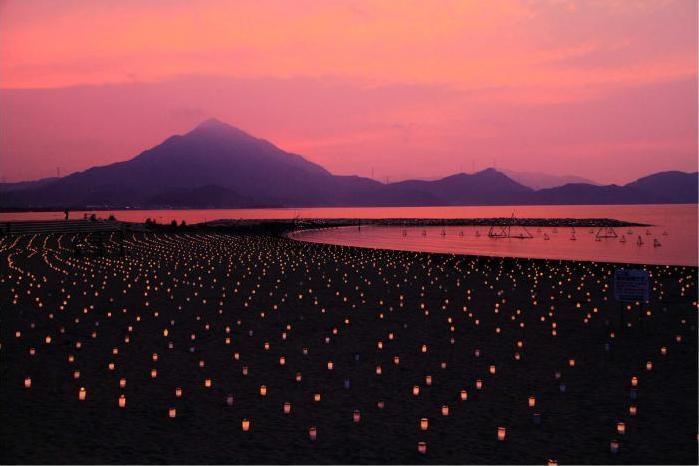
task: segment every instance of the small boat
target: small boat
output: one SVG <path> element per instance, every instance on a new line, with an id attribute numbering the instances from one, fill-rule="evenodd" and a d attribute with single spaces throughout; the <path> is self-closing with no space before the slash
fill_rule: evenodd
<path id="1" fill-rule="evenodd" d="M 446 233 L 444 229 L 441 231 L 441 235 L 442 237 L 446 236 Z"/>
<path id="2" fill-rule="evenodd" d="M 647 235 L 651 235 L 651 232 L 648 228 L 645 233 Z"/>
<path id="3" fill-rule="evenodd" d="M 555 226 L 552 231 L 553 234 L 554 232 L 554 234 L 558 232 L 557 228 Z"/>
<path id="4" fill-rule="evenodd" d="M 570 240 L 575 241 L 577 239 L 576 236 L 575 228 L 573 228 L 571 232 Z"/>
<path id="5" fill-rule="evenodd" d="M 668 236 L 668 232 L 667 231 L 663 231 L 662 235 L 664 236 Z"/>
<path id="6" fill-rule="evenodd" d="M 638 235 L 636 243 L 638 246 L 642 246 L 644 243 L 642 237 L 639 235 Z"/>
<path id="7" fill-rule="evenodd" d="M 459 234 L 460 237 L 463 237 L 464 235 L 463 231 L 460 231 Z"/>
<path id="8" fill-rule="evenodd" d="M 622 235 L 619 241 L 621 243 L 626 243 L 627 241 L 625 235 Z"/>
<path id="9" fill-rule="evenodd" d="M 405 237 L 407 236 L 407 232 L 404 228 L 402 231 L 402 236 Z"/>
<path id="10" fill-rule="evenodd" d="M 480 230 L 476 230 L 475 235 L 476 237 L 480 237 L 481 235 L 479 231 Z"/>
<path id="11" fill-rule="evenodd" d="M 427 233 L 424 229 L 422 232 L 422 236 L 427 236 Z"/>
<path id="12" fill-rule="evenodd" d="M 655 247 L 659 247 L 662 246 L 662 245 L 656 237 L 653 242 L 653 246 Z"/>
<path id="13" fill-rule="evenodd" d="M 543 236 L 544 240 L 549 240 L 550 238 L 548 234 L 546 233 L 545 232 Z"/>
<path id="14" fill-rule="evenodd" d="M 628 231 L 627 229 L 627 234 L 630 235 L 634 234 L 633 233 L 633 232 L 630 228 Z"/>

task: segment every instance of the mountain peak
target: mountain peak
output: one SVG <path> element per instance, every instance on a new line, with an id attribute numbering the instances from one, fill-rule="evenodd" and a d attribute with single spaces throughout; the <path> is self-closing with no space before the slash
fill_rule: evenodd
<path id="1" fill-rule="evenodd" d="M 210 118 L 203 121 L 193 129 L 219 128 L 230 128 L 230 125 L 219 120 L 215 118 Z"/>

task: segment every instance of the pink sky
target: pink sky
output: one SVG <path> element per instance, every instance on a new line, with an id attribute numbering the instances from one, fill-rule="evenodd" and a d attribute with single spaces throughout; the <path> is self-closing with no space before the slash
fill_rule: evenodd
<path id="1" fill-rule="evenodd" d="M 697 170 L 697 10 L 696 1 L 439 1 L 374 2 L 370 1 L 111 1 L 0 0 L 0 179 L 16 181 L 63 174 L 132 157 L 175 133 L 183 133 L 207 117 L 216 117 L 318 163 L 338 174 L 374 175 L 378 179 L 431 178 L 494 165 L 512 170 L 581 175 L 598 181 L 623 183 L 657 170 Z"/>

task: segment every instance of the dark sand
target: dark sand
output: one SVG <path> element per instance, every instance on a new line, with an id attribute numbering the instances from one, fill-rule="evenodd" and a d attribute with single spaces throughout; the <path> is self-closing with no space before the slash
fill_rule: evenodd
<path id="1" fill-rule="evenodd" d="M 619 329 L 619 307 L 611 295 L 613 264 L 485 258 L 360 249 L 300 243 L 282 238 L 195 233 L 128 234 L 129 257 L 73 258 L 68 235 L 0 239 L 1 384 L 0 463 L 546 463 L 549 458 L 564 463 L 697 463 L 697 268 L 650 266 L 654 287 L 651 303 L 626 310 L 624 329 Z M 631 376 L 638 376 L 637 400 L 631 400 Z M 506 441 L 497 441 L 497 426 L 507 427 Z M 612 438 L 620 441 L 619 454 L 609 453 Z M 240 431 L 243 417 L 252 421 L 250 432 Z M 309 426 L 318 427 L 317 441 L 309 441 Z M 429 430 L 421 432 L 418 420 L 429 417 Z M 294 404 L 290 416 L 281 411 L 285 400 Z M 425 456 L 417 452 L 418 441 L 428 442 Z M 626 422 L 626 435 L 616 433 L 617 422 Z M 640 325 L 637 314 L 647 310 L 652 314 Z M 78 401 L 79 387 L 87 387 L 86 401 Z M 177 407 L 177 418 L 168 419 L 168 407 Z M 261 383 L 269 387 L 266 398 L 258 394 Z M 360 423 L 352 423 L 354 409 L 361 411 Z M 118 408 L 119 395 L 126 396 L 126 408 Z M 536 395 L 536 407 L 528 407 L 528 396 Z M 468 401 L 460 401 L 460 390 L 468 390 Z M 636 404 L 638 416 L 629 415 L 629 405 Z M 420 396 L 411 395 L 413 385 L 420 385 Z M 449 405 L 449 416 L 441 416 L 441 406 Z M 234 396 L 233 407 L 225 404 L 228 393 Z M 541 425 L 533 423 L 533 413 L 540 413 Z M 32 377 L 31 389 L 24 388 L 25 377 Z M 125 389 L 118 387 L 121 376 L 128 380 Z M 183 389 L 182 399 L 174 397 L 177 386 Z M 483 390 L 476 390 L 476 379 L 483 379 Z M 212 388 L 204 388 L 204 379 L 211 378 Z"/>

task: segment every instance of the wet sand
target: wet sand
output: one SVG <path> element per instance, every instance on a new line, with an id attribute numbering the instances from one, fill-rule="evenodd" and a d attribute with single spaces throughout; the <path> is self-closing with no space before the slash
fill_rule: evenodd
<path id="1" fill-rule="evenodd" d="M 154 234 L 128 233 L 128 256 L 74 257 L 69 250 L 70 235 L 7 237 L 0 240 L 1 380 L 0 462 L 9 463 L 547 463 L 697 463 L 697 268 L 649 266 L 655 288 L 649 304 L 631 306 L 620 325 L 620 308 L 611 293 L 614 264 L 477 257 L 363 249 L 303 243 L 264 235 L 171 232 Z M 504 442 L 497 439 L 498 426 L 507 428 Z M 610 453 L 610 441 L 619 440 L 619 453 Z M 252 421 L 248 433 L 240 429 L 243 418 Z M 309 440 L 309 427 L 317 427 L 317 440 Z M 283 403 L 292 402 L 291 414 L 283 414 Z M 420 430 L 420 418 L 428 418 L 428 430 Z M 420 455 L 417 442 L 426 442 L 427 452 Z M 86 388 L 86 400 L 78 400 L 80 386 Z M 625 422 L 626 434 L 617 433 L 618 422 Z M 119 395 L 125 395 L 126 407 L 118 407 Z M 176 408 L 176 418 L 168 418 L 168 408 Z M 360 422 L 353 422 L 354 409 L 360 412 Z"/>

